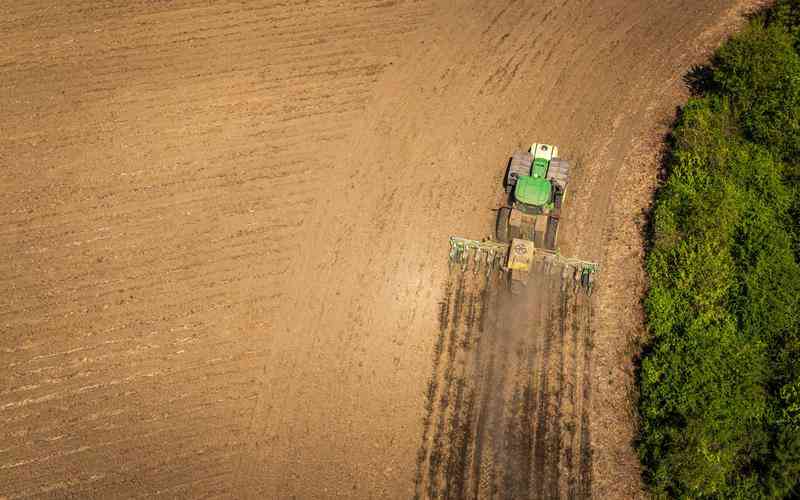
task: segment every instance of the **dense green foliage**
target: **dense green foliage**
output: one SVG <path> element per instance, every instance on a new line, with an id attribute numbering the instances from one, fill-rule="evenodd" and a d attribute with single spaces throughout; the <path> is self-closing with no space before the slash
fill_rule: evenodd
<path id="1" fill-rule="evenodd" d="M 712 59 L 703 95 L 691 100 L 681 113 L 672 136 L 668 179 L 658 194 L 653 217 L 652 243 L 646 263 L 651 285 L 645 304 L 651 337 L 642 357 L 640 373 L 640 453 L 648 482 L 657 495 L 694 498 L 800 498 L 800 267 L 799 184 L 800 126 L 800 0 L 779 0 L 772 10 L 755 18 L 747 29 L 727 42 Z"/>

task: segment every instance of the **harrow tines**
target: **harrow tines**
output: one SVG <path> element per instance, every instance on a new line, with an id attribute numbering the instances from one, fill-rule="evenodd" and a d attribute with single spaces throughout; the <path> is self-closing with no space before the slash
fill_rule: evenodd
<path id="1" fill-rule="evenodd" d="M 562 271 L 561 276 L 562 282 L 566 283 L 568 279 L 570 266 L 566 265 L 562 265 Z"/>
<path id="2" fill-rule="evenodd" d="M 450 257 L 449 259 L 451 264 L 455 264 L 459 262 L 460 258 L 461 251 L 461 247 L 457 244 L 454 244 L 451 246 Z"/>
<path id="3" fill-rule="evenodd" d="M 450 246 L 449 259 L 451 263 L 457 262 L 458 258 L 459 250 L 460 246 L 457 241 L 456 241 L 451 236 L 450 240 Z"/>
<path id="4" fill-rule="evenodd" d="M 454 263 L 460 263 L 462 270 L 466 270 L 470 265 L 474 266 L 473 270 L 476 274 L 482 271 L 485 265 L 485 271 L 488 276 L 494 271 L 502 267 L 504 259 L 508 250 L 507 244 L 486 240 L 480 241 L 451 236 L 450 239 L 450 260 Z"/>
<path id="5" fill-rule="evenodd" d="M 490 250 L 486 252 L 486 277 L 488 278 L 491 274 L 494 264 L 495 254 L 494 250 Z"/>

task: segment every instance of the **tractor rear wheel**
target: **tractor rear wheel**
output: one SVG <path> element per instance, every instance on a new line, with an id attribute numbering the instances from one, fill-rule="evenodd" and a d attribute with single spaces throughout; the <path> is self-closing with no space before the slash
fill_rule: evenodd
<path id="1" fill-rule="evenodd" d="M 558 217 L 560 216 L 566 193 L 566 191 L 559 187 L 554 191 L 553 202 L 553 208 L 550 213 L 552 215 Z"/>
<path id="2" fill-rule="evenodd" d="M 496 224 L 496 237 L 499 242 L 504 243 L 510 242 L 509 226 L 509 222 L 511 211 L 511 209 L 507 207 L 502 207 L 498 210 L 498 214 Z"/>
<path id="3" fill-rule="evenodd" d="M 556 251 L 556 246 L 558 227 L 559 219 L 556 217 L 549 217 L 545 237 L 545 249 Z"/>
<path id="4" fill-rule="evenodd" d="M 555 192 L 554 199 L 554 207 L 555 209 L 560 211 L 562 207 L 565 193 L 563 190 L 559 189 Z"/>

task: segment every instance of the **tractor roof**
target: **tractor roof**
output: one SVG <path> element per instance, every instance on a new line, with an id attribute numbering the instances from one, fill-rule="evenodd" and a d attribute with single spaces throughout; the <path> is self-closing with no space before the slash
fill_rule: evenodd
<path id="1" fill-rule="evenodd" d="M 542 206 L 550 202 L 551 192 L 552 189 L 550 181 L 544 178 L 527 176 L 520 176 L 517 181 L 515 191 L 515 197 L 517 201 L 530 205 L 537 206 Z"/>

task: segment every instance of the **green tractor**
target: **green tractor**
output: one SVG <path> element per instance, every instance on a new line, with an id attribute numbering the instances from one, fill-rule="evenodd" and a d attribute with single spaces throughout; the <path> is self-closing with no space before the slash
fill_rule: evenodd
<path id="1" fill-rule="evenodd" d="M 560 213 L 566 192 L 570 166 L 567 161 L 557 157 L 558 149 L 554 146 L 546 144 L 533 144 L 529 152 L 515 152 L 510 161 L 505 181 L 506 192 L 509 193 L 509 206 L 499 208 L 496 229 L 496 237 L 499 242 L 508 243 L 517 238 L 533 241 L 536 247 L 555 251 Z"/>
<path id="2" fill-rule="evenodd" d="M 530 271 L 535 262 L 541 262 L 545 270 L 552 268 L 554 264 L 560 264 L 565 277 L 571 269 L 573 278 L 587 293 L 591 293 L 595 274 L 599 269 L 599 264 L 560 256 L 557 250 L 558 225 L 567 189 L 570 167 L 569 162 L 558 157 L 558 148 L 548 144 L 534 143 L 528 152 L 515 152 L 509 162 L 504 185 L 509 198 L 507 205 L 498 209 L 494 240 L 475 241 L 457 237 L 450 237 L 450 260 L 465 265 L 473 261 L 479 269 L 485 262 L 488 272 L 497 268 L 509 274 L 512 294 L 521 292 L 527 284 Z"/>

